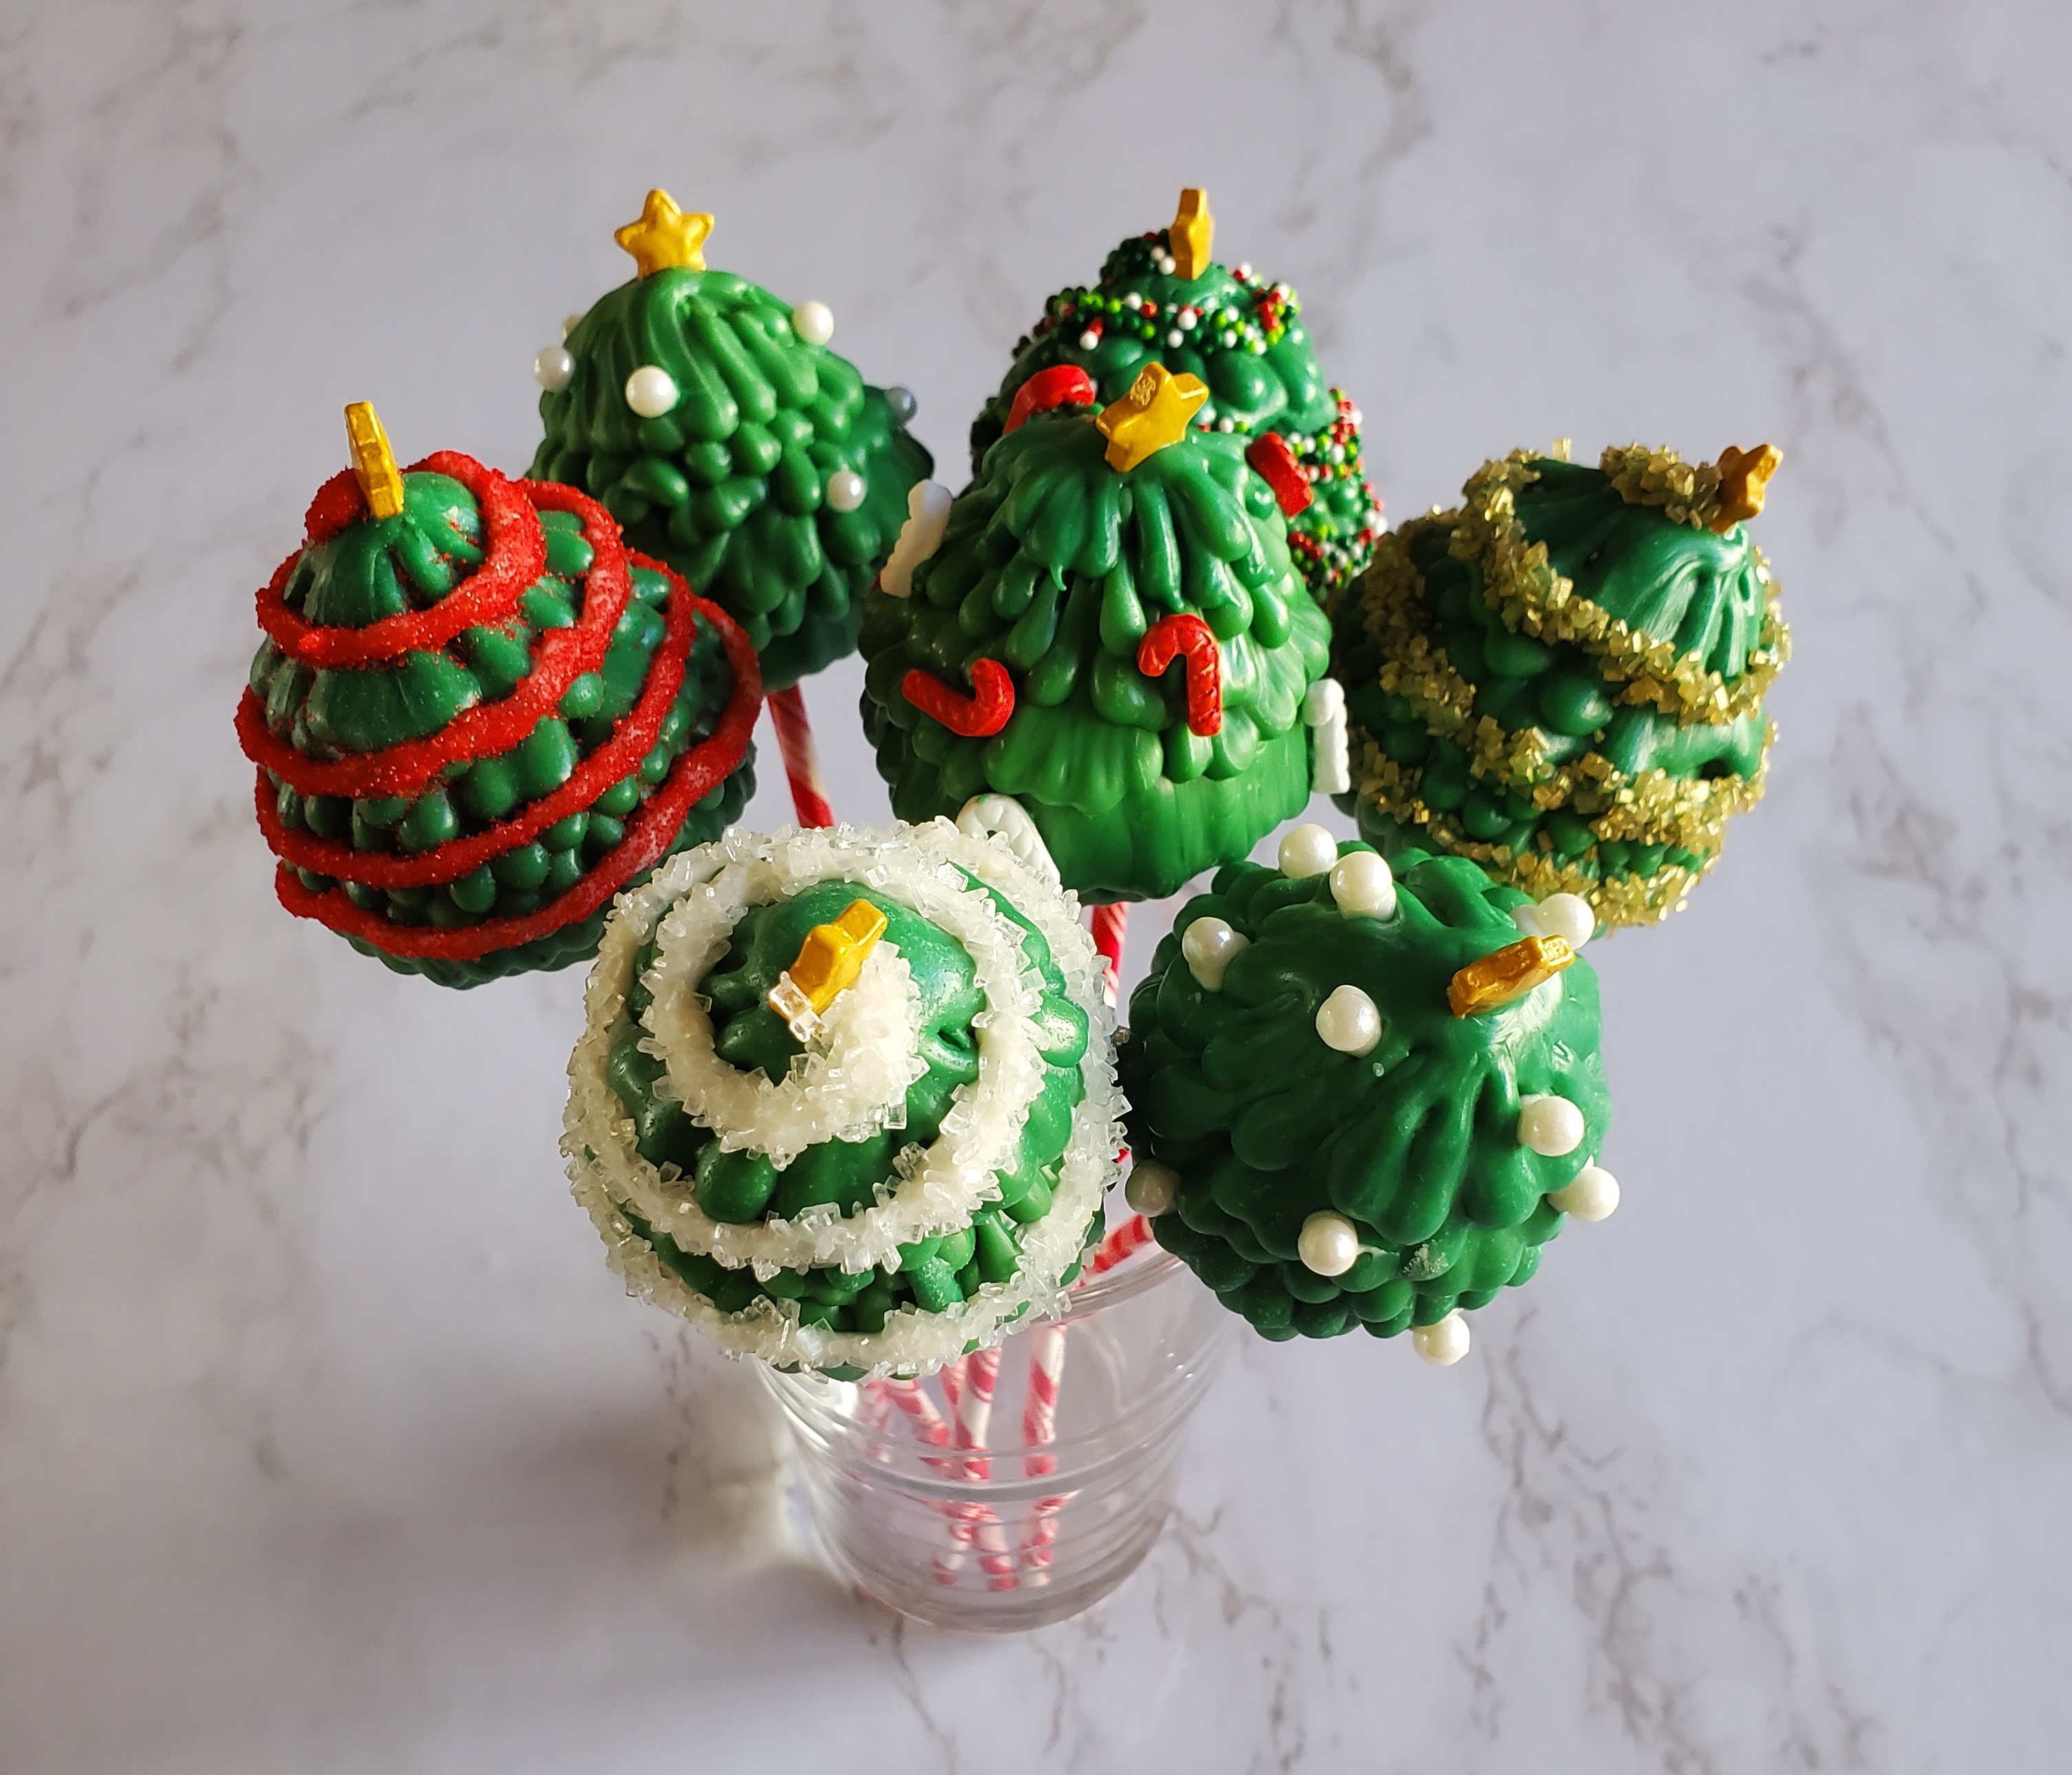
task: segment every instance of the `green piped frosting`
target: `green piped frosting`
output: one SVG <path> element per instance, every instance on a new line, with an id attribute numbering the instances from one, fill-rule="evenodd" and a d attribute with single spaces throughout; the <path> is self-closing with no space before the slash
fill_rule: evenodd
<path id="1" fill-rule="evenodd" d="M 1383 527 L 1380 507 L 1365 477 L 1357 408 L 1322 376 L 1294 291 L 1212 262 L 1192 281 L 1158 270 L 1166 232 L 1125 239 L 1109 255 L 1094 287 L 1070 286 L 1048 298 L 1042 316 L 1015 347 L 1013 368 L 972 425 L 973 474 L 1001 433 L 1015 393 L 1031 375 L 1059 364 L 1077 364 L 1093 379 L 1104 404 L 1122 397 L 1147 361 L 1202 378 L 1211 392 L 1197 421 L 1248 438 L 1271 430 L 1285 438 L 1305 467 L 1318 470 L 1312 503 L 1289 525 L 1296 568 L 1320 599 L 1364 569 Z M 1082 342 L 1096 323 L 1100 338 L 1090 347 Z M 1192 325 L 1179 324 L 1182 308 L 1195 311 Z"/>
<path id="2" fill-rule="evenodd" d="M 766 688 L 782 689 L 853 647 L 863 594 L 890 550 L 906 515 L 907 492 L 933 466 L 928 453 L 905 429 L 911 399 L 898 411 L 845 359 L 794 334 L 788 306 L 758 286 L 726 272 L 676 268 L 635 278 L 601 298 L 567 336 L 574 376 L 539 401 L 545 433 L 530 473 L 578 487 L 600 499 L 621 523 L 630 545 L 666 561 L 740 621 L 759 655 Z M 627 379 L 648 365 L 665 371 L 680 392 L 674 409 L 646 419 L 627 405 Z M 865 496 L 856 510 L 837 512 L 824 498 L 830 475 L 845 469 L 862 475 Z"/>
<path id="3" fill-rule="evenodd" d="M 1608 471 L 1635 454 L 1614 451 L 1596 469 L 1523 453 L 1487 465 L 1466 483 L 1463 507 L 1412 520 L 1385 538 L 1366 580 L 1336 603 L 1336 667 L 1347 691 L 1357 795 L 1344 801 L 1385 855 L 1408 845 L 1453 852 L 1540 898 L 1560 890 L 1583 895 L 1605 926 L 1655 921 L 1675 909 L 1720 855 L 1726 820 L 1759 799 L 1772 728 L 1762 700 L 1790 648 L 1769 566 L 1741 524 L 1718 534 L 1645 498 L 1632 475 Z"/>
<path id="4" fill-rule="evenodd" d="M 1067 885 L 1092 902 L 1159 897 L 1251 845 L 1308 802 L 1310 742 L 1300 718 L 1303 695 L 1328 665 L 1329 625 L 1291 569 L 1283 520 L 1269 487 L 1245 462 L 1241 438 L 1194 431 L 1124 475 L 1107 466 L 1104 440 L 1088 416 L 1062 413 L 1032 419 L 989 451 L 980 476 L 953 504 L 940 548 L 915 569 L 910 598 L 872 594 L 861 640 L 867 668 L 863 717 L 899 817 L 915 821 L 956 812 L 971 795 L 989 791 L 1017 797 L 1038 828 Z M 1137 669 L 1137 644 L 1154 622 L 1176 611 L 1198 614 L 1217 637 L 1222 659 L 1222 730 L 1205 739 L 1188 729 L 1181 666 L 1152 680 Z M 961 738 L 920 713 L 901 692 L 908 671 L 924 669 L 961 694 L 982 655 L 1008 666 L 1016 680 L 1016 710 L 1002 732 L 986 739 Z"/>
<path id="5" fill-rule="evenodd" d="M 971 958 L 955 936 L 903 905 L 859 883 L 820 882 L 781 902 L 751 908 L 736 927 L 727 949 L 697 988 L 711 1003 L 714 1052 L 730 1064 L 781 1080 L 801 1046 L 765 1000 L 812 927 L 832 921 L 857 898 L 869 900 L 886 915 L 884 941 L 895 946 L 912 973 L 919 1005 L 918 1050 L 927 1066 L 906 1093 L 905 1124 L 856 1142 L 831 1140 L 804 1152 L 781 1172 L 752 1151 L 722 1152 L 713 1131 L 691 1121 L 680 1104 L 656 1091 L 664 1066 L 640 1046 L 650 994 L 640 979 L 654 959 L 655 941 L 642 948 L 607 1066 L 611 1088 L 633 1120 L 640 1157 L 693 1178 L 698 1206 L 713 1219 L 735 1223 L 796 1217 L 816 1204 L 835 1204 L 845 1216 L 873 1207 L 903 1147 L 933 1142 L 959 1089 L 979 1079 L 976 1020 L 986 1009 Z M 1005 1283 L 1019 1272 L 1021 1230 L 1047 1216 L 1084 1081 L 1079 1068 L 1089 1036 L 1086 1016 L 1069 996 L 1047 943 L 1005 897 L 988 888 L 993 903 L 1023 932 L 1022 949 L 1042 988 L 1035 1018 L 1044 1077 L 1024 1126 L 1015 1165 L 995 1173 L 1000 1193 L 959 1231 L 901 1247 L 898 1268 L 780 1270 L 766 1279 L 684 1251 L 623 1208 L 631 1225 L 685 1284 L 726 1313 L 745 1311 L 758 1295 L 797 1301 L 802 1321 L 839 1331 L 880 1332 L 888 1314 L 906 1305 L 938 1313 L 960 1304 L 985 1283 Z"/>
<path id="6" fill-rule="evenodd" d="M 269 637 L 257 649 L 249 677 L 271 731 L 305 756 L 325 761 L 373 752 L 438 732 L 468 709 L 505 698 L 529 675 L 537 635 L 578 622 L 594 554 L 574 513 L 540 512 L 546 566 L 507 622 L 465 629 L 445 647 L 365 667 L 313 669 L 287 657 Z M 303 795 L 276 777 L 277 810 L 286 828 L 348 843 L 358 852 L 416 853 L 487 828 L 559 788 L 636 703 L 666 630 L 667 580 L 636 567 L 630 598 L 598 670 L 577 676 L 552 712 L 506 754 L 454 765 L 417 798 Z M 462 927 L 488 918 L 527 916 L 566 892 L 619 843 L 625 828 L 685 751 L 711 734 L 734 694 L 734 677 L 717 630 L 701 623 L 693 639 L 684 682 L 653 745 L 633 772 L 536 838 L 448 885 L 384 890 L 298 870 L 312 891 L 338 891 L 397 927 Z M 352 628 L 437 604 L 482 562 L 482 520 L 473 495 L 449 476 L 421 470 L 405 475 L 403 510 L 388 520 L 364 516 L 303 551 L 283 590 L 284 602 L 314 625 Z M 594 955 L 607 908 L 529 942 L 467 961 L 395 955 L 357 936 L 347 940 L 396 971 L 462 988 L 518 972 L 559 968 Z M 753 791 L 752 752 L 689 813 L 669 852 L 713 839 L 738 816 Z"/>
<path id="7" fill-rule="evenodd" d="M 1130 1036 L 1119 1054 L 1133 1152 L 1174 1169 L 1180 1180 L 1175 1206 L 1152 1222 L 1157 1239 L 1266 1337 L 1333 1337 L 1361 1325 L 1381 1337 L 1487 1304 L 1501 1288 L 1527 1282 L 1564 1217 L 1546 1199 L 1601 1153 L 1610 1110 L 1600 1059 L 1597 981 L 1583 959 L 1511 1005 L 1462 1018 L 1449 1009 L 1447 986 L 1456 970 L 1521 938 L 1511 910 L 1526 898 L 1464 861 L 1405 849 L 1398 861 L 1396 912 L 1387 919 L 1342 914 L 1324 873 L 1293 881 L 1248 861 L 1227 865 L 1182 910 L 1131 1000 Z M 1318 1007 L 1342 984 L 1365 992 L 1383 1020 L 1381 1043 L 1364 1057 L 1328 1048 L 1315 1029 Z M 1566 1097 L 1583 1113 L 1586 1135 L 1572 1154 L 1544 1158 L 1518 1140 L 1521 1097 L 1545 1092 Z M 1346 1216 L 1358 1230 L 1363 1253 L 1345 1274 L 1330 1279 L 1306 1268 L 1297 1254 L 1304 1221 L 1325 1210 Z M 1187 927 L 1211 915 L 1248 939 L 1213 992 L 1198 984 L 1180 952 Z"/>

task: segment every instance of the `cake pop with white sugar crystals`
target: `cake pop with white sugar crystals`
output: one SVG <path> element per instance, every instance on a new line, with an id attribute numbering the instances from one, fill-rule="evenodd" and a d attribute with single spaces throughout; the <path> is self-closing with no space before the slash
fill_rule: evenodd
<path id="1" fill-rule="evenodd" d="M 1564 1215 L 1600 1220 L 1617 1205 L 1617 1184 L 1597 1163 L 1610 1112 L 1601 1063 L 1597 979 L 1566 936 L 1538 928 L 1546 911 L 1465 861 L 1406 849 L 1393 869 L 1373 851 L 1307 826 L 1283 840 L 1281 869 L 1235 862 L 1183 908 L 1132 999 L 1129 1040 L 1119 1050 L 1133 1153 L 1152 1181 L 1130 1200 L 1152 1218 L 1157 1239 L 1267 1337 L 1332 1337 L 1360 1325 L 1379 1337 L 1412 1329 L 1419 1354 L 1443 1365 L 1467 1351 L 1466 1313 L 1530 1279 Z"/>

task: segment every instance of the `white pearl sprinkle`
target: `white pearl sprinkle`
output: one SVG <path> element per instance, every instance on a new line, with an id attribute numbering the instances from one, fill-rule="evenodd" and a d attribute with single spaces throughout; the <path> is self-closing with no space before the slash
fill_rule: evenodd
<path id="1" fill-rule="evenodd" d="M 1081 350 L 1091 351 L 1100 345 L 1101 335 L 1090 330 L 1080 335 L 1079 343 Z"/>
<path id="2" fill-rule="evenodd" d="M 796 336 L 808 344 L 823 346 L 828 343 L 834 330 L 834 318 L 828 305 L 818 301 L 809 301 L 800 304 L 793 310 L 791 317 L 792 328 Z"/>
<path id="3" fill-rule="evenodd" d="M 1411 1335 L 1413 1346 L 1420 1357 L 1433 1366 L 1444 1366 L 1456 1363 L 1468 1354 L 1471 1341 L 1469 1327 L 1462 1314 L 1457 1309 L 1432 1325 L 1413 1326 Z"/>
<path id="4" fill-rule="evenodd" d="M 680 397 L 677 385 L 667 372 L 655 365 L 644 365 L 635 370 L 627 380 L 624 391 L 627 405 L 638 415 L 648 418 L 659 417 L 672 411 Z"/>
<path id="5" fill-rule="evenodd" d="M 1167 342 L 1170 347 L 1178 347 L 1185 343 L 1185 333 L 1177 327 L 1170 331 L 1167 336 Z"/>
<path id="6" fill-rule="evenodd" d="M 1144 301 L 1140 294 L 1133 291 L 1126 294 L 1123 300 L 1124 306 L 1133 310 L 1140 310 Z"/>
<path id="7" fill-rule="evenodd" d="M 1235 429 L 1235 422 L 1233 418 L 1225 416 L 1217 421 L 1217 429 L 1227 433 Z"/>
<path id="8" fill-rule="evenodd" d="M 1383 1020 L 1371 998 L 1364 991 L 1347 984 L 1336 988 L 1318 1009 L 1315 1020 L 1316 1032 L 1327 1046 L 1350 1055 L 1363 1058 L 1379 1044 L 1383 1033 Z"/>
<path id="9" fill-rule="evenodd" d="M 1397 906 L 1397 892 L 1392 870 L 1385 860 L 1372 851 L 1354 851 L 1340 858 L 1331 871 L 1330 884 L 1334 901 L 1342 914 L 1385 919 L 1394 917 Z"/>
<path id="10" fill-rule="evenodd" d="M 1331 1210 L 1319 1210 L 1306 1217 L 1298 1237 L 1297 1253 L 1304 1266 L 1318 1276 L 1332 1278 L 1344 1274 L 1354 1266 L 1362 1253 L 1358 1230 L 1348 1218 Z"/>
<path id="11" fill-rule="evenodd" d="M 1572 893 L 1557 893 L 1539 902 L 1537 935 L 1562 937 L 1573 948 L 1580 950 L 1595 933 L 1596 917 L 1587 900 Z"/>
<path id="12" fill-rule="evenodd" d="M 1202 917 L 1190 923 L 1182 938 L 1182 954 L 1194 978 L 1204 990 L 1213 992 L 1222 989 L 1225 972 L 1232 959 L 1248 946 L 1249 939 L 1234 931 L 1226 921 L 1215 917 Z"/>
<path id="13" fill-rule="evenodd" d="M 1124 1186 L 1125 1202 L 1133 1210 L 1153 1219 L 1170 1211 L 1174 1205 L 1180 1180 L 1177 1173 L 1167 1166 L 1152 1161 L 1138 1161 L 1134 1166 Z"/>
<path id="14" fill-rule="evenodd" d="M 825 487 L 825 500 L 829 508 L 838 512 L 853 512 L 862 505 L 868 489 L 863 476 L 851 469 L 838 469 L 829 475 Z"/>
<path id="15" fill-rule="evenodd" d="M 540 387 L 549 392 L 557 391 L 567 386 L 573 376 L 574 365 L 572 355 L 563 346 L 551 346 L 541 351 L 536 358 L 533 367 L 534 379 Z"/>
<path id="16" fill-rule="evenodd" d="M 1620 1188 L 1613 1174 L 1593 1163 L 1584 1166 L 1565 1187 L 1549 1194 L 1546 1200 L 1558 1210 L 1583 1222 L 1593 1222 L 1605 1219 L 1615 1211 L 1620 1202 Z"/>
<path id="17" fill-rule="evenodd" d="M 1304 879 L 1328 872 L 1338 860 L 1338 842 L 1330 832 L 1321 824 L 1305 824 L 1293 828 L 1284 836 L 1278 849 L 1277 858 L 1280 872 L 1289 879 Z"/>
<path id="18" fill-rule="evenodd" d="M 565 342 L 583 318 L 583 314 L 578 313 L 565 316 L 561 326 L 561 336 Z"/>
<path id="19" fill-rule="evenodd" d="M 1567 1099 L 1552 1094 L 1527 1097 L 1523 1102 L 1518 1123 L 1518 1137 L 1521 1144 L 1543 1157 L 1556 1157 L 1571 1153 L 1581 1144 L 1587 1129 L 1581 1108 Z"/>
<path id="20" fill-rule="evenodd" d="M 1162 274 L 1169 276 L 1174 274 L 1177 269 L 1177 260 L 1170 254 L 1161 255 L 1157 262 L 1158 269 Z"/>

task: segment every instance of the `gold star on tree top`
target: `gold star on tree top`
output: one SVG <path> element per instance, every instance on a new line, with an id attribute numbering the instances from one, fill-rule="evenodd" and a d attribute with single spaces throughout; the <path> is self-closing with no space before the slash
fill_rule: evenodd
<path id="1" fill-rule="evenodd" d="M 1190 187 L 1182 190 L 1178 212 L 1168 230 L 1168 249 L 1175 261 L 1175 276 L 1187 281 L 1202 276 L 1211 261 L 1214 223 L 1204 189 Z"/>
<path id="2" fill-rule="evenodd" d="M 1161 364 L 1146 364 L 1125 396 L 1102 410 L 1096 421 L 1097 429 L 1109 441 L 1105 458 L 1110 467 L 1126 472 L 1185 436 L 1194 413 L 1208 397 L 1207 386 L 1191 374 L 1172 375 Z"/>
<path id="3" fill-rule="evenodd" d="M 344 417 L 353 470 L 370 512 L 377 520 L 394 517 L 403 509 L 404 483 L 378 416 L 371 403 L 355 402 L 344 408 Z"/>
<path id="4" fill-rule="evenodd" d="M 666 191 L 656 187 L 648 191 L 640 217 L 615 231 L 616 244 L 635 258 L 638 276 L 643 278 L 663 269 L 680 268 L 702 270 L 706 267 L 701 249 L 713 225 L 713 216 L 705 212 L 684 212 Z"/>
<path id="5" fill-rule="evenodd" d="M 1749 451 L 1730 446 L 1723 452 L 1716 466 L 1720 478 L 1715 513 L 1708 527 L 1722 534 L 1737 524 L 1760 514 L 1765 505 L 1766 484 L 1782 462 L 1782 450 L 1774 445 L 1765 443 Z"/>

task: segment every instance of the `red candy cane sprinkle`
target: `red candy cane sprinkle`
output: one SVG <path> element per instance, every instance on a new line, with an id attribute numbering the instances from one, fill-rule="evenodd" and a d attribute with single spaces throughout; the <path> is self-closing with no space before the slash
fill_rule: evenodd
<path id="1" fill-rule="evenodd" d="M 1087 373 L 1076 365 L 1057 365 L 1031 376 L 1017 389 L 1002 433 L 1012 433 L 1030 418 L 1063 405 L 1092 405 L 1098 400 L 1096 387 Z"/>
<path id="2" fill-rule="evenodd" d="M 1013 715 L 1016 700 L 1013 680 L 1005 667 L 993 659 L 980 657 L 971 667 L 973 694 L 964 697 L 929 672 L 917 668 L 906 674 L 901 688 L 905 700 L 923 714 L 962 738 L 988 738 L 1001 732 Z"/>
<path id="3" fill-rule="evenodd" d="M 1307 507 L 1314 499 L 1308 473 L 1297 462 L 1288 442 L 1277 433 L 1268 432 L 1256 437 L 1246 450 L 1246 462 L 1258 473 L 1272 491 L 1284 516 L 1293 517 Z"/>
<path id="4" fill-rule="evenodd" d="M 1202 618 L 1190 612 L 1166 615 L 1151 628 L 1139 644 L 1137 665 L 1146 677 L 1157 679 L 1166 670 L 1176 656 L 1184 656 L 1187 723 L 1190 731 L 1199 737 L 1214 737 L 1221 729 L 1220 657 L 1215 636 Z"/>

